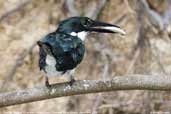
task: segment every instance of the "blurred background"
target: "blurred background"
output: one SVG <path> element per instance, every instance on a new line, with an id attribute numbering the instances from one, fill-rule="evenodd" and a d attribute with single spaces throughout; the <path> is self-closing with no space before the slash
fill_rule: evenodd
<path id="1" fill-rule="evenodd" d="M 171 75 L 171 0 L 0 0 L 0 63 L 0 92 L 4 92 L 28 88 L 32 88 L 37 86 L 44 85 L 44 74 L 39 71 L 38 64 L 38 47 L 35 43 L 45 35 L 50 32 L 54 31 L 57 27 L 59 22 L 67 17 L 76 16 L 84 16 L 118 25 L 126 31 L 128 35 L 124 36 L 110 34 L 99 34 L 93 33 L 89 35 L 86 41 L 86 54 L 83 61 L 79 66 L 75 74 L 75 80 L 81 80 L 85 79 L 94 80 L 105 80 L 110 79 L 116 76 L 124 76 L 128 74 L 146 74 Z M 0 109 L 0 113 L 3 114 L 8 111 L 21 112 L 34 112 L 34 114 L 42 112 L 42 114 L 58 112 L 73 112 L 99 114 L 152 114 L 156 112 L 166 112 L 167 114 L 171 113 L 171 92 L 133 90 L 135 91 L 116 91 L 112 92 L 81 95 L 53 99 L 18 105 Z M 50 79 L 50 83 L 58 83 L 68 81 L 65 77 L 54 77 Z"/>

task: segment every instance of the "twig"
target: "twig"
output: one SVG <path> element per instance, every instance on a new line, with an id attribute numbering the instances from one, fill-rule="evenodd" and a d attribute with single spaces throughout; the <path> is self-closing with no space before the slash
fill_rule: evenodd
<path id="1" fill-rule="evenodd" d="M 98 107 L 102 100 L 102 94 L 98 94 L 98 97 L 97 95 L 95 101 L 93 105 L 92 112 L 91 114 L 97 114 L 97 111 Z M 105 67 L 104 65 L 102 76 L 102 80 L 105 82 L 107 79 L 107 77 L 109 73 L 108 72 L 109 68 L 109 64 L 110 63 L 106 62 Z M 107 55 L 103 55 L 106 57 L 107 57 Z"/>
<path id="2" fill-rule="evenodd" d="M 145 40 L 144 37 L 145 36 L 144 31 L 143 15 L 141 14 L 144 14 L 143 6 L 141 2 L 139 4 L 138 2 L 138 7 L 136 12 L 137 14 L 137 30 L 138 28 L 137 33 L 137 37 L 138 41 L 136 45 L 134 46 L 132 51 L 131 54 L 132 60 L 131 60 L 128 68 L 126 72 L 127 74 L 130 73 L 131 73 L 132 69 L 134 66 L 137 60 L 137 59 L 139 56 L 141 52 L 140 47 L 141 47 L 143 46 L 145 41 L 143 40 Z"/>
<path id="3" fill-rule="evenodd" d="M 7 75 L 6 75 L 4 80 L 1 86 L 1 92 L 6 85 L 7 84 L 9 84 L 6 82 L 10 82 L 15 74 L 17 70 L 24 62 L 25 57 L 31 52 L 36 45 L 35 43 L 33 44 L 32 44 L 30 48 L 27 50 L 22 50 L 24 51 L 20 53 L 22 54 L 19 54 L 18 58 L 17 58 L 15 63 L 12 67 L 12 68 Z"/>
<path id="4" fill-rule="evenodd" d="M 165 69 L 165 68 L 161 62 L 160 59 L 157 48 L 154 44 L 154 49 L 156 52 L 157 53 L 152 53 L 155 58 L 156 61 L 162 72 L 166 75 L 168 74 Z"/>
<path id="5" fill-rule="evenodd" d="M 150 8 L 146 0 L 140 0 L 140 1 L 144 6 L 143 10 L 144 10 L 147 15 L 148 18 L 151 24 L 155 26 L 160 30 L 164 31 L 169 29 L 168 27 L 170 26 L 171 18 L 171 5 L 170 7 L 171 3 L 171 0 L 167 0 L 168 4 L 168 7 L 165 12 L 163 16 L 159 14 L 159 13 L 154 10 L 150 9 Z"/>
<path id="6" fill-rule="evenodd" d="M 0 107 L 2 107 L 19 104 L 37 101 L 54 98 L 67 96 L 83 94 L 92 93 L 103 92 L 121 90 L 155 90 L 170 91 L 171 89 L 171 79 L 169 75 L 140 75 L 135 75 L 117 76 L 110 80 L 106 81 L 88 80 L 77 81 L 71 86 L 67 83 L 53 84 L 50 88 L 44 87 L 46 86 L 37 87 L 30 89 L 20 90 L 11 92 L 3 93 L 0 94 Z"/>
<path id="7" fill-rule="evenodd" d="M 76 8 L 75 9 L 74 2 L 76 0 L 66 0 L 65 2 L 65 6 L 69 12 L 69 16 L 79 16 L 80 14 Z"/>
<path id="8" fill-rule="evenodd" d="M 162 16 L 158 13 L 155 11 L 151 9 L 150 8 L 146 0 L 140 0 L 139 3 L 140 1 L 143 6 L 143 9 L 145 13 L 146 15 L 147 13 L 147 16 L 152 25 L 153 25 L 158 28 L 160 29 L 158 30 L 164 30 L 164 23 L 162 19 Z"/>
<path id="9" fill-rule="evenodd" d="M 92 113 L 90 114 L 97 114 L 97 111 L 98 107 L 102 100 L 102 95 L 100 94 L 99 93 L 95 100 L 95 103 L 93 104 Z"/>
<path id="10" fill-rule="evenodd" d="M 128 66 L 128 68 L 126 72 L 126 74 L 128 74 L 133 73 L 133 69 L 136 62 L 139 56 L 140 52 L 140 48 L 137 48 L 134 53 L 134 56 L 133 56 L 131 61 L 130 62 Z"/>
<path id="11" fill-rule="evenodd" d="M 90 17 L 93 19 L 96 19 L 101 11 L 103 9 L 107 2 L 107 0 L 101 0 L 97 6 L 98 7 L 93 7 L 88 11 L 87 12 L 85 15 L 85 16 Z"/>
<path id="12" fill-rule="evenodd" d="M 113 104 L 104 104 L 99 107 L 99 109 L 109 108 L 107 109 L 112 108 L 123 107 L 131 105 L 130 104 L 123 102 L 118 102 L 120 103 L 116 102 L 111 103 Z"/>
<path id="13" fill-rule="evenodd" d="M 131 8 L 129 3 L 128 0 L 124 0 L 124 2 L 128 10 L 131 14 L 136 14 L 136 12 Z"/>
<path id="14" fill-rule="evenodd" d="M 87 11 L 85 12 L 88 12 L 84 15 L 93 19 L 96 19 L 101 11 L 103 9 L 107 2 L 107 0 L 101 0 L 97 6 L 98 7 L 93 7 Z M 74 2 L 76 1 L 72 0 L 66 0 L 65 2 L 65 6 L 68 10 L 69 12 L 69 16 L 80 16 L 80 14 L 74 5 Z"/>
<path id="15" fill-rule="evenodd" d="M 167 0 L 168 6 L 168 7 L 165 12 L 163 18 L 164 23 L 165 25 L 165 29 L 168 31 L 166 32 L 171 32 L 170 26 L 171 28 L 171 0 Z"/>
<path id="16" fill-rule="evenodd" d="M 0 18 L 0 22 L 4 20 L 4 19 L 8 17 L 14 13 L 22 9 L 27 5 L 33 1 L 31 0 L 26 0 L 24 1 L 20 4 L 14 8 L 9 11 L 5 12 Z"/>
<path id="17" fill-rule="evenodd" d="M 107 77 L 109 73 L 109 63 L 107 61 L 106 64 L 105 64 L 103 69 L 105 69 L 103 71 L 102 78 L 105 82 L 106 81 L 108 77 Z"/>

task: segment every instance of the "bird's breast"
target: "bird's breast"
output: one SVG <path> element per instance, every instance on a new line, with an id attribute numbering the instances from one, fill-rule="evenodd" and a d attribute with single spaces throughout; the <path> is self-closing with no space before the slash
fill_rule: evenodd
<path id="1" fill-rule="evenodd" d="M 84 43 L 79 37 L 73 36 L 67 34 L 59 33 L 54 33 L 53 35 L 51 34 L 47 35 L 43 40 L 42 38 L 42 43 L 43 43 L 49 47 L 50 53 L 46 52 L 44 48 L 42 46 L 40 49 L 40 58 L 39 63 L 40 69 L 43 69 L 47 74 L 52 75 L 57 75 L 67 71 L 70 70 L 74 69 L 82 60 L 84 56 L 85 48 Z M 79 36 L 78 34 L 77 36 Z"/>

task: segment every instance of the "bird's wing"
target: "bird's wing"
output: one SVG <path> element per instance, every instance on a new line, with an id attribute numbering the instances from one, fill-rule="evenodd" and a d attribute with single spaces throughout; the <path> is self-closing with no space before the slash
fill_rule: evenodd
<path id="1" fill-rule="evenodd" d="M 62 71 L 69 70 L 74 68 L 80 63 L 83 58 L 85 50 L 85 48 L 83 43 L 80 38 L 75 37 L 65 34 L 55 33 L 57 34 L 50 34 L 45 37 L 42 41 L 42 42 L 50 47 L 51 54 L 55 57 L 57 64 L 56 63 L 56 68 L 58 71 Z"/>
<path id="2" fill-rule="evenodd" d="M 40 70 L 44 69 L 44 68 L 46 64 L 45 60 L 46 58 L 46 54 L 44 50 L 40 47 L 39 56 L 39 64 Z"/>
<path id="3" fill-rule="evenodd" d="M 53 46 L 52 45 L 53 49 L 52 47 L 52 52 L 57 61 L 59 66 L 56 66 L 61 68 L 63 69 L 61 70 L 67 69 L 71 69 L 75 67 L 80 63 L 83 58 L 85 50 L 84 44 L 83 43 L 79 38 L 70 36 L 69 34 L 68 36 L 61 38 L 57 38 Z"/>
<path id="4" fill-rule="evenodd" d="M 57 41 L 55 46 L 53 47 L 56 47 L 52 50 L 54 50 L 53 53 L 57 55 L 56 56 L 65 54 L 69 55 L 67 54 L 69 53 L 75 62 L 76 61 L 78 60 L 77 56 L 78 57 L 83 54 L 85 50 L 84 51 L 84 46 L 82 41 L 76 37 L 71 37 L 71 36 L 66 38 L 59 40 L 61 41 Z"/>

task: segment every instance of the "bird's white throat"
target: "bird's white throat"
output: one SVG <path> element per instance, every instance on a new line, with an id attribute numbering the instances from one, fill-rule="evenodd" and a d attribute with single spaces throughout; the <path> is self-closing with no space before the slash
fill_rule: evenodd
<path id="1" fill-rule="evenodd" d="M 77 32 L 79 33 L 73 32 L 71 32 L 70 35 L 75 36 L 76 36 L 82 40 L 83 42 L 86 38 L 87 34 L 88 33 L 83 31 L 81 32 Z"/>

